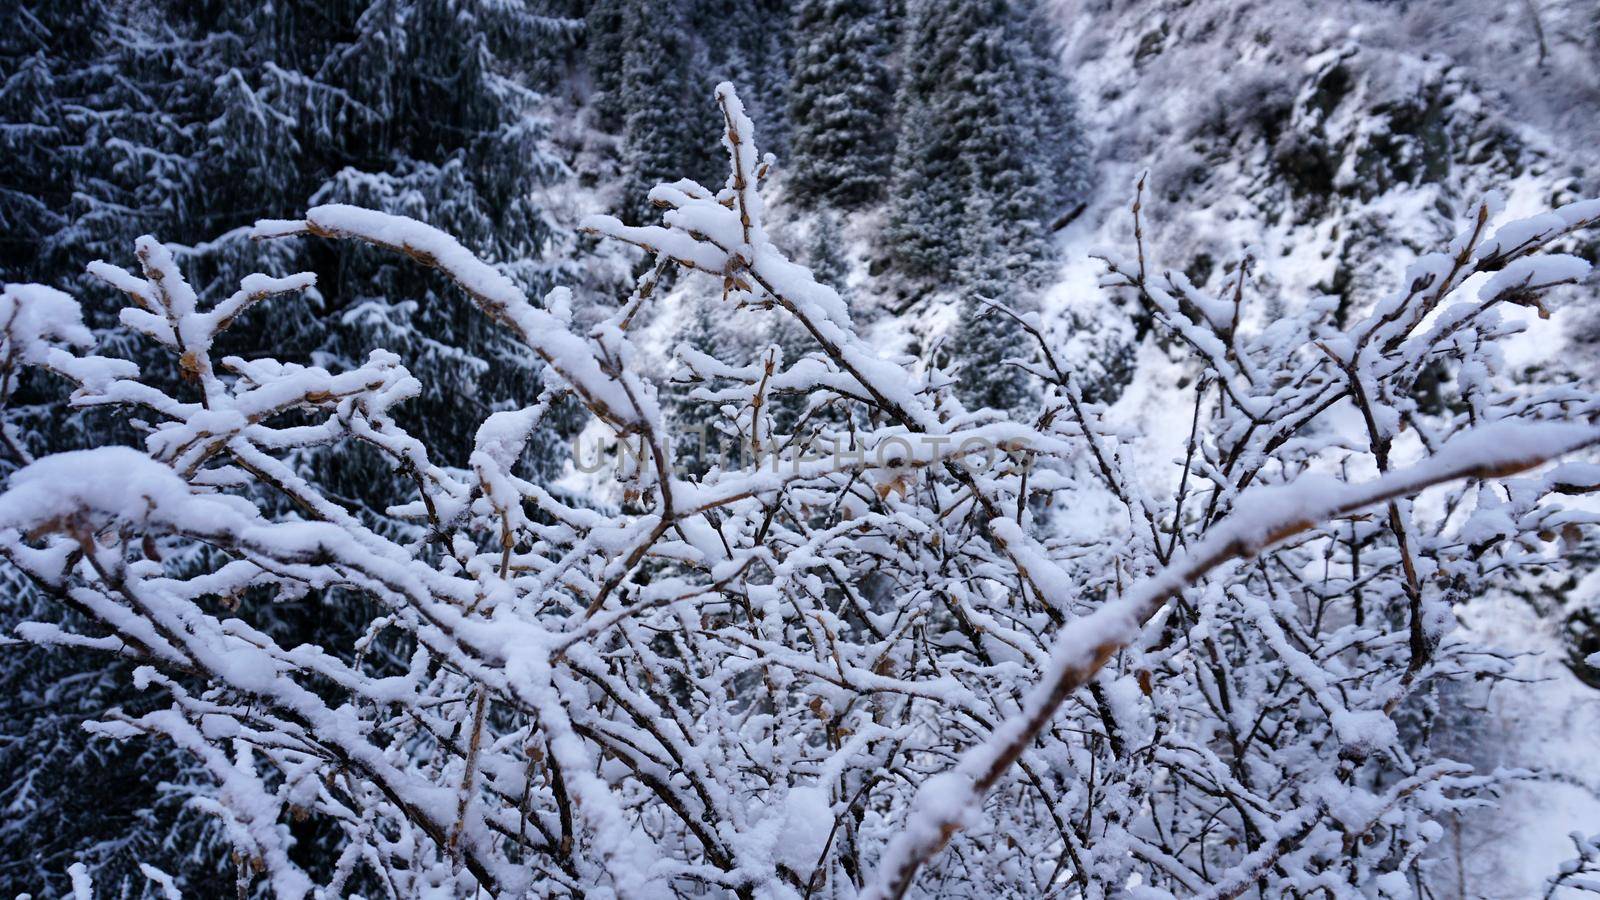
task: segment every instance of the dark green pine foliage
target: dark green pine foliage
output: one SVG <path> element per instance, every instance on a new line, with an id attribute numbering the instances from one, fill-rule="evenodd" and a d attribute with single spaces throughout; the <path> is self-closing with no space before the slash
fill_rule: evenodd
<path id="1" fill-rule="evenodd" d="M 733 83 L 757 127 L 761 149 L 785 159 L 789 153 L 789 122 L 785 113 L 790 82 L 792 44 L 790 8 L 794 0 L 694 0 L 694 33 L 698 39 L 696 59 L 696 98 L 707 103 L 716 84 L 725 81 Z"/>
<path id="2" fill-rule="evenodd" d="M 959 0 L 949 3 L 913 0 L 903 22 L 902 44 L 905 53 L 896 100 L 899 135 L 895 152 L 887 242 L 893 266 L 910 280 L 927 282 L 950 273 L 958 263 L 963 241 L 965 204 L 973 177 L 970 160 L 963 154 L 992 123 L 972 114 L 978 73 L 970 64 L 968 45 L 1003 30 L 1003 21 L 987 0 Z"/>
<path id="3" fill-rule="evenodd" d="M 623 93 L 623 69 L 627 54 L 630 11 L 638 4 L 638 0 L 590 0 L 584 15 L 583 57 L 590 84 L 589 106 L 593 125 L 600 130 L 616 133 L 621 131 L 627 110 Z"/>
<path id="4" fill-rule="evenodd" d="M 1046 270 L 1050 254 L 1049 225 L 1078 201 L 1083 186 L 1081 142 L 1068 87 L 1051 54 L 1048 21 L 1026 0 L 914 0 L 907 6 L 903 44 L 904 65 L 896 101 L 900 120 L 887 240 L 896 266 L 907 278 L 926 284 L 945 279 L 971 250 L 974 231 L 994 231 L 1006 272 L 1021 274 L 1034 284 Z"/>
<path id="5" fill-rule="evenodd" d="M 34 266 L 44 251 L 45 239 L 67 225 L 66 211 L 74 188 L 73 175 L 81 149 L 73 146 L 67 120 L 69 108 L 92 74 L 102 33 L 103 4 L 53 4 L 17 9 L 0 21 L 0 142 L 0 269 L 8 280 Z"/>
<path id="6" fill-rule="evenodd" d="M 128 17 L 116 2 L 34 3 L 14 7 L 0 33 L 0 133 L 5 143 L 0 158 L 0 263 L 6 279 L 44 282 L 79 294 L 91 281 L 82 272 L 88 260 L 131 255 L 132 237 L 201 218 L 203 125 L 187 81 L 194 77 L 185 57 L 197 47 L 157 20 Z M 50 417 L 26 422 L 35 452 L 70 438 L 71 427 Z M 91 307 L 91 325 L 114 325 L 115 316 Z M 171 239 L 194 243 L 203 239 L 193 226 Z"/>
<path id="7" fill-rule="evenodd" d="M 786 177 L 791 195 L 803 206 L 829 205 L 839 209 L 851 210 L 883 198 L 894 150 L 893 110 L 894 99 L 889 68 L 891 45 L 889 17 L 882 0 L 797 0 L 793 17 L 793 48 L 788 103 L 790 141 Z"/>
<path id="8" fill-rule="evenodd" d="M 30 100 L 22 90 L 6 90 L 7 120 L 56 123 L 45 141 L 33 140 L 34 161 L 7 155 L 0 191 L 0 217 L 51 216 L 48 226 L 5 248 L 8 278 L 53 283 L 114 307 L 116 300 L 81 276 L 82 264 L 95 257 L 130 266 L 132 237 L 147 232 L 185 248 L 179 260 L 208 299 L 232 292 L 239 276 L 252 271 L 316 270 L 320 288 L 310 303 L 274 302 L 226 336 L 223 352 L 331 362 L 357 360 L 379 343 L 397 350 L 423 382 L 442 394 L 423 398 L 412 426 L 460 462 L 471 442 L 471 421 L 495 404 L 537 393 L 529 358 L 439 278 L 386 254 L 315 242 L 250 242 L 242 230 L 258 217 L 291 216 L 316 202 L 356 202 L 418 217 L 454 234 L 536 294 L 570 274 L 548 263 L 562 237 L 534 198 L 541 188 L 564 178 L 564 167 L 542 144 L 546 127 L 522 71 L 539 65 L 541 48 L 564 45 L 572 24 L 528 14 L 517 6 L 472 0 L 294 0 L 266 5 L 169 1 L 152 16 L 124 14 L 112 3 L 78 29 L 46 2 L 24 11 L 55 42 L 81 45 L 37 54 L 56 68 L 54 95 Z M 368 301 L 380 292 L 393 302 L 380 311 Z M 147 349 L 134 344 L 114 347 L 136 357 Z M 34 212 L 14 198 L 31 198 L 44 212 Z"/>
<path id="9" fill-rule="evenodd" d="M 673 438 L 674 463 L 683 477 L 698 480 L 714 467 L 738 464 L 740 451 L 737 438 L 724 435 L 718 424 L 725 419 L 717 402 L 691 397 L 692 392 L 703 385 L 700 381 L 686 379 L 670 385 L 664 393 L 665 405 Z M 693 290 L 685 296 L 684 320 L 678 331 L 676 344 L 724 360 L 732 359 L 733 342 L 722 323 L 730 308 L 714 293 Z"/>
<path id="10" fill-rule="evenodd" d="M 688 28 L 692 11 L 690 0 L 628 0 L 622 23 L 624 37 L 621 68 L 623 192 L 621 217 L 639 223 L 656 221 L 659 214 L 648 202 L 648 192 L 658 184 L 689 177 L 703 183 L 720 171 L 713 161 L 712 151 L 723 126 L 711 101 L 713 84 L 697 77 L 696 48 Z"/>
<path id="11" fill-rule="evenodd" d="M 617 160 L 622 190 L 614 211 L 627 222 L 653 223 L 659 214 L 648 202 L 648 192 L 657 184 L 689 177 L 713 189 L 721 188 L 725 165 L 718 141 L 724 125 L 712 101 L 715 84 L 729 80 L 737 85 L 751 115 L 761 124 L 763 149 L 782 152 L 784 131 L 783 113 L 787 80 L 788 43 L 785 29 L 772 26 L 787 21 L 789 0 L 593 0 L 585 5 L 583 55 L 590 86 L 591 125 L 619 137 Z"/>
<path id="12" fill-rule="evenodd" d="M 1054 64 L 1049 26 L 1039 9 L 1024 0 L 912 0 L 906 11 L 903 46 L 904 64 L 897 99 L 900 123 L 886 244 L 895 269 L 915 287 L 954 292 L 963 302 L 962 320 L 951 338 L 951 351 L 963 372 L 957 391 L 967 403 L 1019 411 L 1030 391 L 997 384 L 1024 377 L 997 364 L 1000 359 L 1028 354 L 1022 329 L 993 317 L 973 321 L 978 296 L 996 300 L 1022 312 L 1032 307 L 1031 292 L 1043 284 L 1053 260 L 1052 222 L 1078 204 L 1084 187 L 1082 143 L 1067 85 Z"/>
<path id="13" fill-rule="evenodd" d="M 158 0 L 143 5 L 35 0 L 7 12 L 0 37 L 0 215 L 5 279 L 51 283 L 77 293 L 100 330 L 114 323 L 120 301 L 82 276 L 83 265 L 94 257 L 131 267 L 133 237 L 148 232 L 180 247 L 180 261 L 206 301 L 231 293 L 245 273 L 316 271 L 319 289 L 304 299 L 282 298 L 260 306 L 225 335 L 216 352 L 344 368 L 381 345 L 399 353 L 427 391 L 403 410 L 402 422 L 436 449 L 441 464 L 464 465 L 476 425 L 489 410 L 533 401 L 541 387 L 534 361 L 434 272 L 355 245 L 303 240 L 251 243 L 244 231 L 256 218 L 293 216 L 316 202 L 352 202 L 416 217 L 446 230 L 536 294 L 571 274 L 550 263 L 565 239 L 534 199 L 566 173 L 546 147 L 540 99 L 528 86 L 572 37 L 573 22 L 534 15 L 518 4 L 464 0 L 283 0 L 268 4 Z M 137 895 L 147 882 L 135 867 L 142 860 L 182 876 L 186 894 L 218 896 L 232 891 L 228 847 L 212 821 L 182 810 L 193 777 L 165 742 L 110 743 L 85 737 L 78 724 L 119 704 L 134 712 L 149 699 L 131 689 L 127 668 L 89 657 L 4 646 L 0 655 L 0 893 L 66 894 L 65 867 L 80 856 L 98 872 L 96 884 L 110 895 Z M 372 612 L 365 597 L 315 595 L 291 601 L 245 597 L 245 616 L 290 645 L 306 639 L 343 649 Z M 390 533 L 413 527 L 385 519 L 383 509 L 411 494 L 410 479 L 373 453 L 357 451 L 306 459 L 335 496 Z M 110 434 L 131 444 L 140 437 L 112 418 L 33 416 L 59 384 L 24 385 L 3 415 L 39 454 Z M 102 351 L 129 356 L 180 393 L 174 361 L 142 342 L 108 332 Z M 61 620 L 61 610 L 21 586 L 11 585 L 0 597 L 0 627 L 31 619 Z M 552 427 L 529 447 L 534 471 L 552 472 L 565 450 L 560 427 Z M 298 853 L 314 869 L 321 865 L 317 822 L 297 825 Z"/>
<path id="14" fill-rule="evenodd" d="M 988 408 L 1025 414 L 1037 402 L 1037 380 L 1007 361 L 1032 357 L 1032 339 L 1015 317 L 992 305 L 997 304 L 1021 315 L 1036 308 L 1022 275 L 1002 263 L 1007 257 L 994 229 L 975 230 L 971 252 L 964 254 L 956 280 L 961 290 L 958 306 L 958 320 L 949 338 L 947 364 L 956 369 L 956 394 L 969 409 Z M 994 214 L 981 199 L 972 208 L 982 218 Z"/>
<path id="15" fill-rule="evenodd" d="M 41 281 L 72 290 L 83 286 L 82 265 L 97 256 L 131 252 L 132 237 L 192 212 L 198 168 L 193 153 L 198 127 L 162 108 L 180 82 L 171 32 L 120 22 L 113 3 L 25 3 L 0 13 L 0 274 L 8 281 Z M 167 743 L 89 740 L 81 724 L 119 705 L 136 716 L 152 699 L 130 689 L 131 666 L 8 642 L 0 647 L 0 886 L 0 895 L 66 896 L 66 868 L 77 860 L 105 873 L 99 883 L 108 896 L 136 896 L 147 881 L 135 868 L 140 859 L 170 870 L 188 866 L 193 889 L 223 891 L 229 880 L 219 869 L 208 883 L 206 863 L 225 862 L 216 821 L 184 808 L 187 775 L 183 762 Z M 108 432 L 116 425 L 111 416 L 58 415 L 62 386 L 32 374 L 7 399 L 0 415 L 30 455 L 83 443 L 89 431 Z M 0 571 L 0 629 L 38 618 L 76 628 L 86 623 L 9 570 Z M 0 476 L 26 461 L 8 449 L 0 453 Z"/>

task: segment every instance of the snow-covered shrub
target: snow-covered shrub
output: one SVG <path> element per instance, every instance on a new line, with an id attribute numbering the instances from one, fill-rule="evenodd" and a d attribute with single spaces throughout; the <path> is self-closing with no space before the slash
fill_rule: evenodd
<path id="1" fill-rule="evenodd" d="M 1585 838 L 1584 834 L 1575 832 L 1570 836 L 1580 855 L 1562 865 L 1560 873 L 1551 878 L 1545 896 L 1546 900 L 1555 896 L 1560 888 L 1600 894 L 1600 834 Z"/>
<path id="2" fill-rule="evenodd" d="M 1503 674 L 1509 661 L 1454 631 L 1451 602 L 1559 558 L 1560 534 L 1594 521 L 1552 499 L 1600 486 L 1600 467 L 1553 459 L 1600 442 L 1597 398 L 1577 388 L 1520 386 L 1499 375 L 1498 341 L 1518 329 L 1506 312 L 1584 274 L 1586 263 L 1545 249 L 1600 218 L 1599 200 L 1496 226 L 1496 202 L 1479 203 L 1447 249 L 1417 259 L 1396 291 L 1340 329 L 1331 301 L 1313 301 L 1250 328 L 1248 265 L 1220 298 L 1155 265 L 1149 247 L 1107 262 L 1107 284 L 1133 293 L 1157 327 L 1194 352 L 1193 393 L 1172 404 L 1188 435 L 1176 474 L 1137 471 L 1128 463 L 1142 436 L 1117 432 L 1089 401 L 1041 320 L 996 305 L 1038 348 L 988 374 L 1036 381 L 1040 412 L 1026 422 L 962 405 L 947 372 L 865 343 L 840 297 L 768 240 L 759 185 L 769 170 L 738 97 L 718 88 L 731 174 L 718 191 L 684 180 L 651 191 L 662 225 L 591 219 L 591 232 L 642 247 L 659 260 L 612 315 L 578 334 L 560 288 L 539 304 L 445 233 L 401 216 L 335 204 L 255 227 L 258 239 L 365 241 L 438 269 L 547 366 L 543 394 L 485 419 L 467 459 L 443 459 L 405 429 L 405 402 L 423 387 L 383 348 L 349 371 L 212 355 L 213 340 L 250 306 L 312 285 L 310 275 L 253 276 L 208 310 L 160 242 L 138 241 L 139 275 L 99 261 L 90 272 L 129 295 L 123 325 L 167 350 L 186 377 L 175 393 L 149 385 L 133 363 L 83 354 L 69 297 L 9 288 L 5 365 L 40 365 L 74 383 L 73 405 L 117 405 L 148 424 L 144 448 L 109 446 L 41 458 L 14 473 L 0 496 L 0 556 L 97 628 L 24 625 L 23 639 L 137 660 L 136 682 L 169 700 L 145 715 L 113 715 L 91 727 L 113 739 L 160 735 L 193 756 L 216 780 L 195 805 L 218 818 L 234 845 L 240 883 L 279 896 L 576 896 L 896 897 L 910 895 L 1405 896 L 1430 879 L 1423 852 L 1443 834 L 1435 818 L 1486 801 L 1504 777 L 1435 755 L 1411 719 L 1440 684 Z M 809 337 L 797 359 L 776 347 L 742 365 L 684 346 L 681 359 L 744 454 L 685 477 L 630 329 L 670 266 L 717 278 L 728 318 L 785 315 Z M 563 397 L 576 398 L 620 446 L 621 507 L 577 506 L 523 469 L 528 438 Z M 415 487 L 389 510 L 420 525 L 414 539 L 375 531 L 299 464 L 311 449 L 362 445 L 382 455 Z M 242 595 L 295 598 L 310 590 L 377 601 L 382 612 L 353 646 L 282 645 L 238 616 Z M 331 869 L 304 865 L 294 842 L 315 827 L 343 848 Z M 1448 402 L 1419 404 L 1413 387 L 1425 369 L 1449 381 Z M 214 563 L 199 572 L 170 563 L 198 548 Z M 265 491 L 287 500 L 268 515 L 251 498 Z"/>

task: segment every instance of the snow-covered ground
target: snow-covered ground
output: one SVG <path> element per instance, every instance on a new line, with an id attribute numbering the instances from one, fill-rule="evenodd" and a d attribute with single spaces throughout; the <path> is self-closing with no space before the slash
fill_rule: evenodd
<path id="1" fill-rule="evenodd" d="M 1600 828 L 1600 692 L 1578 681 L 1563 663 L 1563 653 L 1549 625 L 1517 598 L 1485 597 L 1458 611 L 1466 628 L 1489 644 L 1525 653 L 1515 675 L 1525 680 L 1501 684 L 1491 692 L 1481 718 L 1481 746 L 1496 750 L 1490 764 L 1531 770 L 1535 776 L 1507 788 L 1499 808 L 1467 819 L 1447 835 L 1447 869 L 1459 865 L 1465 884 L 1464 897 L 1517 898 L 1542 895 L 1545 880 L 1575 854 L 1569 834 L 1577 830 L 1587 835 Z M 1578 897 L 1575 890 L 1556 895 Z"/>

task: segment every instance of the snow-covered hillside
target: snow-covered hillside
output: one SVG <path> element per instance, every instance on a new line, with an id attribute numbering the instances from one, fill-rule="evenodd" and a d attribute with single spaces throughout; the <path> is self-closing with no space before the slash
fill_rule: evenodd
<path id="1" fill-rule="evenodd" d="M 1080 366 L 1098 372 L 1109 348 L 1127 357 L 1111 419 L 1142 447 L 1139 469 L 1159 492 L 1179 478 L 1192 405 L 1177 399 L 1196 371 L 1185 355 L 1145 334 L 1125 293 L 1101 287 L 1104 252 L 1127 252 L 1133 241 L 1132 205 L 1141 176 L 1147 181 L 1142 220 L 1153 265 L 1178 269 L 1215 294 L 1231 292 L 1240 258 L 1251 259 L 1244 318 L 1258 328 L 1287 307 L 1332 295 L 1346 321 L 1394 288 L 1407 263 L 1451 237 L 1474 202 L 1490 191 L 1503 196 L 1509 219 L 1591 195 L 1600 183 L 1600 19 L 1600 5 L 1579 3 L 1228 2 L 1066 0 L 1055 7 L 1064 35 L 1061 64 L 1073 81 L 1095 149 L 1088 203 L 1056 231 L 1060 265 L 1040 296 L 1045 319 Z M 1461 734 L 1439 736 L 1475 765 L 1526 770 L 1497 807 L 1457 814 L 1438 849 L 1447 882 L 1461 897 L 1512 898 L 1536 895 L 1561 863 L 1575 854 L 1569 833 L 1600 830 L 1600 691 L 1577 680 L 1570 668 L 1560 608 L 1535 610 L 1523 599 L 1494 593 L 1456 608 L 1461 629 L 1521 657 L 1514 679 L 1466 697 L 1473 714 L 1457 721 Z M 956 297 L 938 294 L 908 302 L 868 271 L 881 256 L 882 213 L 874 210 L 843 225 L 858 315 L 884 351 L 922 353 L 949 333 L 957 314 Z M 1509 313 L 1526 329 L 1503 350 L 1512 369 L 1593 373 L 1600 359 L 1592 276 L 1588 288 L 1565 292 L 1547 319 L 1526 308 Z M 645 344 L 665 369 L 707 283 L 691 280 L 678 287 L 649 324 Z M 1121 529 L 1112 511 L 1082 499 L 1051 521 L 1062 536 L 1085 540 Z M 799 247 L 817 223 L 785 202 L 781 177 L 774 214 L 784 218 L 775 236 Z M 1571 602 L 1593 602 L 1592 577 Z M 606 485 L 588 480 L 583 489 L 604 493 Z"/>
<path id="2" fill-rule="evenodd" d="M 1116 294 L 1098 288 L 1097 249 L 1129 246 L 1134 182 L 1147 171 L 1146 234 L 1160 264 L 1184 270 L 1217 292 L 1246 253 L 1254 260 L 1248 307 L 1258 320 L 1272 317 L 1275 306 L 1330 293 L 1355 309 L 1392 289 L 1404 265 L 1452 233 L 1465 208 L 1487 190 L 1504 192 L 1509 214 L 1526 214 L 1594 192 L 1600 158 L 1600 4 L 1424 2 L 1084 2 L 1062 3 L 1060 19 L 1070 30 L 1065 55 L 1098 138 L 1097 193 L 1085 215 L 1062 231 L 1063 265 L 1044 305 L 1067 321 L 1120 322 Z M 1500 808 L 1460 815 L 1442 849 L 1454 896 L 1507 899 L 1542 895 L 1544 881 L 1575 852 L 1568 833 L 1600 830 L 1600 692 L 1572 675 L 1558 615 L 1537 615 L 1523 599 L 1491 594 L 1457 609 L 1463 628 L 1493 645 L 1524 654 L 1516 679 L 1471 699 L 1480 721 L 1463 720 L 1459 746 L 1473 764 L 1528 769 L 1529 777 L 1508 788 Z M 1143 470 L 1157 478 L 1176 478 L 1189 420 L 1173 386 L 1193 373 L 1147 339 L 1115 413 L 1124 427 L 1164 438 L 1166 450 L 1150 454 Z M 1550 320 L 1522 310 L 1527 331 L 1506 350 L 1513 366 L 1592 373 L 1600 357 L 1593 333 L 1594 279 L 1588 289 L 1569 292 Z M 1592 575 L 1574 596 L 1587 603 L 1597 589 Z"/>

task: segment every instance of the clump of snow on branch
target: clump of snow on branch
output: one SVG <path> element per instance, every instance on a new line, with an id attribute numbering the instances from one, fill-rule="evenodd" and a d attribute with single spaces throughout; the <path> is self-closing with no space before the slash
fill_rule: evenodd
<path id="1" fill-rule="evenodd" d="M 1041 404 L 1021 419 L 962 405 L 948 372 L 880 351 L 856 331 L 846 302 L 773 243 L 760 191 L 772 167 L 732 86 L 716 89 L 730 174 L 720 187 L 681 180 L 653 189 L 660 225 L 591 218 L 590 232 L 640 247 L 657 261 L 611 315 L 580 331 L 560 289 L 537 301 L 446 233 L 402 216 L 334 204 L 256 226 L 257 239 L 364 241 L 439 270 L 546 364 L 544 392 L 485 418 L 468 459 L 443 459 L 406 429 L 405 403 L 422 385 L 384 348 L 350 370 L 212 355 L 216 339 L 246 308 L 314 285 L 311 274 L 253 275 L 208 310 L 162 243 L 141 237 L 134 271 L 99 261 L 89 271 L 129 297 L 121 324 L 167 350 L 185 379 L 169 390 L 128 362 L 94 357 L 75 301 L 46 287 L 8 286 L 0 302 L 7 376 L 28 365 L 68 379 L 74 407 L 115 406 L 150 423 L 143 447 L 105 446 L 42 458 L 14 473 L 0 497 L 0 556 L 93 626 L 24 625 L 25 640 L 135 659 L 139 686 L 166 699 L 149 713 L 112 716 L 92 727 L 111 739 L 165 738 L 198 761 L 215 786 L 195 803 L 223 823 L 244 885 L 260 878 L 275 897 L 340 896 L 354 880 L 375 878 L 396 896 L 579 896 L 597 888 L 623 896 L 899 897 L 937 892 L 1110 897 L 1137 880 L 1144 897 L 1345 892 L 1356 883 L 1406 897 L 1450 812 L 1485 802 L 1507 777 L 1434 756 L 1418 733 L 1442 683 L 1506 675 L 1510 660 L 1457 634 L 1450 604 L 1528 569 L 1561 565 L 1559 534 L 1596 523 L 1558 498 L 1600 486 L 1588 464 L 1544 465 L 1600 442 L 1597 397 L 1574 387 L 1518 384 L 1503 376 L 1495 344 L 1518 330 L 1505 304 L 1535 306 L 1588 265 L 1555 250 L 1600 217 L 1595 201 L 1500 224 L 1493 200 L 1475 206 L 1449 247 L 1418 259 L 1388 298 L 1340 329 L 1327 302 L 1308 301 L 1253 330 L 1245 265 L 1230 296 L 1210 297 L 1144 247 L 1106 261 L 1106 285 L 1132 295 L 1166 337 L 1191 352 L 1195 377 L 1182 402 L 1190 433 L 1169 491 L 1125 463 L 1139 437 L 1114 430 L 1058 353 L 1065 340 L 1037 317 L 991 302 L 1035 341 L 1034 353 L 990 377 L 1036 380 Z M 669 267 L 711 280 L 727 317 L 787 316 L 808 339 L 795 359 L 772 347 L 752 364 L 683 348 L 682 361 L 756 460 L 686 477 L 631 327 Z M 617 469 L 628 503 L 583 505 L 520 470 L 529 435 L 570 394 L 630 453 Z M 237 613 L 244 595 L 373 599 L 380 610 L 355 646 L 280 645 Z M 420 527 L 399 537 L 350 510 L 303 462 L 307 449 L 361 445 L 377 452 L 414 487 L 388 510 Z M 311 819 L 343 842 L 335 871 L 314 876 L 295 861 L 293 824 Z M 1085 497 L 1118 510 L 1097 532 L 1053 527 Z M 1424 403 L 1415 387 L 1425 370 L 1452 385 L 1448 403 Z M 805 415 L 779 418 L 779 397 L 804 397 Z M 204 546 L 205 566 L 176 565 L 177 550 Z M 1593 869 L 1591 840 L 1565 881 Z M 380 667 L 367 652 L 381 643 L 399 663 Z M 147 866 L 152 885 L 171 895 L 172 877 Z"/>

